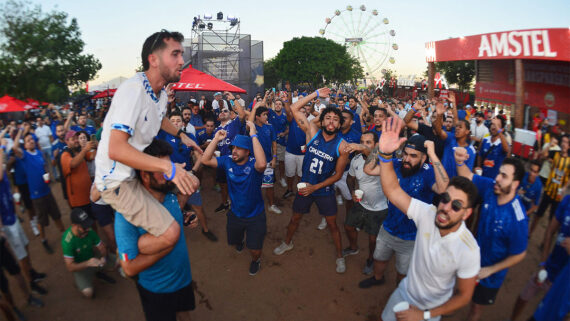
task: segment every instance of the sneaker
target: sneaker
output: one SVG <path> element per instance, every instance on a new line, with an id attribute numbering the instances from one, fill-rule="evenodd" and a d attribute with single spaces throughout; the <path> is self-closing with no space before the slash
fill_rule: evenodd
<path id="1" fill-rule="evenodd" d="M 35 307 L 43 307 L 44 305 L 44 304 L 40 299 L 36 298 L 31 295 L 30 295 L 27 301 L 28 305 Z"/>
<path id="2" fill-rule="evenodd" d="M 30 224 L 32 231 L 34 235 L 35 236 L 39 236 L 40 234 L 38 227 L 37 220 L 35 217 L 33 220 L 30 220 Z"/>
<path id="3" fill-rule="evenodd" d="M 229 205 L 226 201 L 226 203 L 223 203 L 215 209 L 215 212 L 220 212 L 229 210 Z"/>
<path id="4" fill-rule="evenodd" d="M 34 282 L 30 282 L 30 287 L 32 292 L 39 295 L 45 295 L 49 292 L 44 288 L 42 287 L 38 284 Z"/>
<path id="5" fill-rule="evenodd" d="M 280 183 L 283 188 L 287 187 L 287 184 L 285 178 L 281 178 L 280 181 Z"/>
<path id="6" fill-rule="evenodd" d="M 31 276 L 32 280 L 32 282 L 37 282 L 46 278 L 47 275 L 45 273 L 41 273 L 36 271 L 32 268 L 30 271 Z"/>
<path id="7" fill-rule="evenodd" d="M 344 258 L 337 258 L 336 261 L 336 272 L 339 273 L 344 273 L 346 271 L 346 267 L 345 260 Z"/>
<path id="8" fill-rule="evenodd" d="M 269 211 L 274 212 L 276 214 L 282 214 L 282 212 L 276 205 L 272 205 L 269 207 Z"/>
<path id="9" fill-rule="evenodd" d="M 373 273 L 374 267 L 374 260 L 372 259 L 367 259 L 366 264 L 364 268 L 362 273 L 366 275 L 370 275 Z"/>
<path id="10" fill-rule="evenodd" d="M 249 275 L 253 276 L 257 274 L 259 272 L 260 268 L 260 259 L 256 260 L 258 261 L 252 261 L 250 265 L 249 271 Z"/>
<path id="11" fill-rule="evenodd" d="M 285 199 L 294 195 L 292 191 L 288 190 L 283 194 L 282 198 Z"/>
<path id="12" fill-rule="evenodd" d="M 106 282 L 111 284 L 115 284 L 116 282 L 117 281 L 104 273 L 100 271 L 97 271 L 95 274 L 96 277 Z"/>
<path id="13" fill-rule="evenodd" d="M 54 252 L 50 245 L 48 244 L 47 240 L 42 240 L 42 244 L 44 248 L 48 254 L 53 254 Z"/>
<path id="14" fill-rule="evenodd" d="M 342 254 L 343 258 L 344 257 L 352 255 L 355 255 L 359 253 L 359 249 L 353 249 L 350 247 L 346 247 L 348 248 L 343 249 Z"/>
<path id="15" fill-rule="evenodd" d="M 213 187 L 213 190 L 217 192 L 220 192 L 221 190 L 221 186 L 220 188 L 219 184 L 215 184 Z"/>
<path id="16" fill-rule="evenodd" d="M 24 315 L 20 310 L 15 307 L 12 308 L 17 317 L 20 321 L 27 321 L 26 317 Z"/>
<path id="17" fill-rule="evenodd" d="M 276 255 L 281 255 L 290 250 L 294 247 L 292 242 L 289 244 L 287 244 L 283 241 L 281 244 L 281 245 L 274 249 L 273 253 Z"/>
<path id="18" fill-rule="evenodd" d="M 343 205 L 343 199 L 341 195 L 337 195 L 336 197 L 337 205 Z"/>
<path id="19" fill-rule="evenodd" d="M 373 286 L 381 285 L 385 283 L 385 278 L 383 277 L 379 280 L 376 279 L 375 276 L 373 276 L 364 280 L 359 283 L 359 288 L 363 288 L 364 289 L 369 288 Z"/>
<path id="20" fill-rule="evenodd" d="M 206 231 L 202 230 L 202 234 L 209 240 L 213 242 L 217 242 L 218 240 L 218 238 L 210 231 L 204 232 Z"/>
<path id="21" fill-rule="evenodd" d="M 235 246 L 236 251 L 239 253 L 241 253 L 244 248 L 244 242 L 242 241 L 241 243 Z"/>
<path id="22" fill-rule="evenodd" d="M 320 223 L 317 228 L 318 230 L 322 230 L 326 229 L 327 225 L 326 219 L 323 217 Z"/>

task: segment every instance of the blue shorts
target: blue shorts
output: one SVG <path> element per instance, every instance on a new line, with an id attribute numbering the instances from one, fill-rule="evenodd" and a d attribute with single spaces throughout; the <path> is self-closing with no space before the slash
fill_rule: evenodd
<path id="1" fill-rule="evenodd" d="M 216 170 L 216 183 L 220 183 L 225 184 L 227 183 L 227 179 L 225 170 L 220 168 L 221 167 L 217 167 Z"/>
<path id="2" fill-rule="evenodd" d="M 238 245 L 242 243 L 244 239 L 244 233 L 246 238 L 246 245 L 248 249 L 255 250 L 261 250 L 262 248 L 267 229 L 266 218 L 265 211 L 253 217 L 247 218 L 239 218 L 230 210 L 227 214 L 227 237 L 229 245 Z"/>
<path id="3" fill-rule="evenodd" d="M 313 196 L 315 195 L 304 196 L 297 194 L 293 203 L 292 209 L 294 213 L 306 214 L 310 212 L 310 209 L 314 201 L 316 203 L 319 211 L 319 214 L 323 216 L 333 216 L 337 214 L 337 205 L 336 200 L 334 194 L 321 196 Z"/>
<path id="4" fill-rule="evenodd" d="M 201 195 L 199 190 L 191 194 L 186 203 L 187 204 L 197 206 L 202 206 L 203 204 Z"/>
<path id="5" fill-rule="evenodd" d="M 112 223 L 113 223 L 114 217 L 114 212 L 113 208 L 109 205 L 103 205 L 99 204 L 91 203 L 91 211 L 95 217 L 97 222 L 98 222 L 99 226 L 103 227 Z"/>

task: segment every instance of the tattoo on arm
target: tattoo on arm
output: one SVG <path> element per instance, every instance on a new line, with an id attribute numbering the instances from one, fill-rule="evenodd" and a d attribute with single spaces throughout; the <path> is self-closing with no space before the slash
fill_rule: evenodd
<path id="1" fill-rule="evenodd" d="M 442 165 L 441 162 L 434 162 L 433 164 L 434 166 L 437 170 L 440 176 L 440 177 L 444 180 L 442 181 L 447 183 L 449 180 L 450 179 L 446 176 L 448 175 L 444 175 L 444 169 L 442 169 Z"/>
<path id="2" fill-rule="evenodd" d="M 366 166 L 371 163 L 374 162 L 374 167 L 372 168 L 375 168 L 377 164 L 376 161 L 376 160 L 378 157 L 379 150 L 378 146 L 375 146 L 371 153 L 368 156 L 366 160 L 365 165 Z"/>

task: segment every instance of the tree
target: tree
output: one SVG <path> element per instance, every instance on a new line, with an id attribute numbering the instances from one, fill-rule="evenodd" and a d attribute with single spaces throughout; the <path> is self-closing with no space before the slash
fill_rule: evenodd
<path id="1" fill-rule="evenodd" d="M 69 97 L 69 88 L 79 86 L 93 78 L 103 65 L 92 54 L 83 54 L 84 45 L 76 18 L 69 20 L 67 13 L 55 11 L 44 13 L 39 5 L 31 8 L 25 3 L 10 1 L 0 7 L 0 94 L 7 94 L 21 98 L 32 98 L 43 101 L 60 102 Z"/>
<path id="2" fill-rule="evenodd" d="M 389 69 L 382 69 L 382 74 L 385 80 L 388 81 L 394 76 L 395 78 L 395 74 L 393 70 Z"/>
<path id="3" fill-rule="evenodd" d="M 272 62 L 278 79 L 288 80 L 294 83 L 308 82 L 314 86 L 319 87 L 325 84 L 338 83 L 344 83 L 348 81 L 354 81 L 359 78 L 363 78 L 363 70 L 358 61 L 349 54 L 346 47 L 326 38 L 318 37 L 293 38 L 293 39 L 284 43 L 283 47 Z"/>
<path id="4" fill-rule="evenodd" d="M 275 66 L 275 58 L 274 58 L 264 61 L 263 69 L 264 77 L 264 84 L 266 88 L 277 87 L 277 83 L 279 82 L 279 76 Z"/>
<path id="5" fill-rule="evenodd" d="M 455 84 L 459 86 L 460 91 L 469 90 L 472 82 L 475 75 L 475 70 L 474 61 L 451 61 L 447 62 L 435 62 L 435 70 L 443 73 L 446 79 L 449 84 Z"/>

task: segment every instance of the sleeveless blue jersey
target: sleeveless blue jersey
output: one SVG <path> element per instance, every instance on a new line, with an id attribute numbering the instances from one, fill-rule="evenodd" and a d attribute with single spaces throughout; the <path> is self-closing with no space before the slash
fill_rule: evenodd
<path id="1" fill-rule="evenodd" d="M 341 137 L 337 135 L 331 140 L 326 142 L 320 130 L 310 141 L 307 145 L 306 152 L 303 160 L 302 169 L 302 175 L 301 182 L 306 182 L 314 185 L 322 182 L 334 174 L 337 160 L 339 157 L 339 147 L 342 141 Z M 311 193 L 315 196 L 322 196 L 334 194 L 334 185 L 330 185 Z"/>

